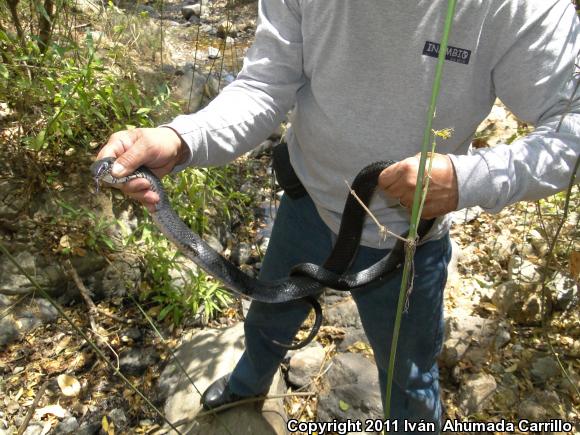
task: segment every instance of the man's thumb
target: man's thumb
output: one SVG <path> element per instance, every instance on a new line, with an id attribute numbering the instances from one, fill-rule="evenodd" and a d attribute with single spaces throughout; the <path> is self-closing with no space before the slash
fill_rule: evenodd
<path id="1" fill-rule="evenodd" d="M 146 154 L 144 147 L 137 142 L 117 158 L 112 167 L 112 175 L 116 177 L 121 177 L 129 175 L 135 171 L 139 167 L 143 164 Z"/>

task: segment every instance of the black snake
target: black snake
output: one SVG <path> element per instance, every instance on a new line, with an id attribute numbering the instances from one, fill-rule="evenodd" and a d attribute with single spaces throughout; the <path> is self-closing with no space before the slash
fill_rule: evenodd
<path id="1" fill-rule="evenodd" d="M 146 167 L 140 167 L 130 176 L 115 178 L 110 174 L 115 158 L 105 158 L 91 164 L 91 172 L 98 186 L 101 181 L 111 184 L 122 184 L 136 178 L 146 178 L 151 184 L 151 189 L 160 196 L 152 217 L 159 230 L 186 256 L 193 261 L 206 272 L 218 280 L 232 293 L 265 303 L 279 303 L 297 300 L 303 301 L 312 306 L 316 315 L 314 324 L 307 338 L 298 343 L 290 345 L 274 342 L 289 349 L 301 348 L 313 340 L 321 325 L 322 319 L 322 311 L 317 297 L 325 287 L 341 290 L 350 290 L 384 278 L 400 267 L 404 259 L 404 242 L 398 239 L 393 248 L 383 259 L 366 269 L 356 273 L 347 273 L 355 257 L 359 246 L 366 212 L 352 195 L 348 196 L 345 206 L 336 244 L 325 262 L 320 266 L 308 263 L 299 264 L 293 268 L 288 278 L 274 281 L 263 281 L 249 276 L 213 249 L 198 235 L 187 226 L 172 209 L 167 195 L 160 180 Z M 359 172 L 352 184 L 352 188 L 367 206 L 376 188 L 379 174 L 394 161 L 384 161 L 370 164 Z M 434 220 L 420 220 L 417 231 L 419 238 L 423 238 L 432 226 Z"/>

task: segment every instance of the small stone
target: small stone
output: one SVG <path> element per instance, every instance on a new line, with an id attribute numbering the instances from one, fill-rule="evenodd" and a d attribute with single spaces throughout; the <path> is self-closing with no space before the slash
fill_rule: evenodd
<path id="1" fill-rule="evenodd" d="M 501 262 L 507 261 L 511 258 L 513 250 L 512 234 L 510 230 L 503 230 L 496 238 L 495 242 L 493 243 L 492 250 L 493 258 L 498 261 Z"/>
<path id="2" fill-rule="evenodd" d="M 560 368 L 558 364 L 552 356 L 547 356 L 533 361 L 531 371 L 532 378 L 535 383 L 540 384 L 544 384 L 550 379 L 554 378 L 560 374 Z"/>
<path id="3" fill-rule="evenodd" d="M 19 333 L 14 322 L 10 316 L 0 320 L 0 348 L 11 342 L 16 340 L 19 336 Z"/>
<path id="4" fill-rule="evenodd" d="M 79 424 L 76 418 L 72 416 L 67 417 L 56 426 L 53 433 L 56 435 L 59 434 L 67 434 L 76 433 L 79 427 Z"/>
<path id="5" fill-rule="evenodd" d="M 188 21 L 190 17 L 195 16 L 199 17 L 201 13 L 201 5 L 199 4 L 194 4 L 192 5 L 186 5 L 181 8 L 181 12 L 183 17 Z"/>
<path id="6" fill-rule="evenodd" d="M 26 313 L 31 316 L 20 318 L 16 320 L 16 325 L 20 333 L 24 334 L 42 324 L 41 320 L 35 317 L 30 313 Z"/>
<path id="7" fill-rule="evenodd" d="M 38 312 L 38 316 L 42 321 L 46 322 L 50 322 L 55 321 L 59 314 L 58 311 L 48 300 L 44 299 L 35 299 L 36 308 Z"/>
<path id="8" fill-rule="evenodd" d="M 547 418 L 548 413 L 544 406 L 537 403 L 531 399 L 525 399 L 518 407 L 518 414 L 519 418 L 523 419 L 527 419 L 531 421 L 541 421 Z"/>
<path id="9" fill-rule="evenodd" d="M 505 327 L 504 328 L 500 328 L 497 332 L 497 334 L 494 339 L 494 346 L 497 350 L 503 347 L 508 344 L 511 339 L 511 335 Z"/>
<path id="10" fill-rule="evenodd" d="M 571 308 L 578 304 L 579 300 L 579 293 L 578 284 L 572 279 L 559 272 L 557 272 L 551 281 L 548 286 L 552 292 L 552 298 L 554 302 L 554 308 L 557 310 L 563 311 Z"/>
<path id="11" fill-rule="evenodd" d="M 133 328 L 129 328 L 121 332 L 120 337 L 122 342 L 134 342 L 138 341 L 142 338 L 142 334 L 140 329 L 135 327 Z"/>
<path id="12" fill-rule="evenodd" d="M 132 348 L 125 350 L 120 353 L 120 358 L 119 362 L 121 370 L 124 374 L 135 375 L 140 375 L 148 369 L 151 366 L 157 363 L 159 359 L 159 357 L 154 347 L 148 347 L 146 348 Z"/>
<path id="13" fill-rule="evenodd" d="M 119 408 L 116 408 L 109 412 L 109 417 L 114 423 L 116 428 L 121 429 L 127 428 L 128 420 L 123 410 Z"/>
<path id="14" fill-rule="evenodd" d="M 240 265 L 248 263 L 249 258 L 250 259 L 252 251 L 251 247 L 248 243 L 242 242 L 235 246 L 232 251 L 231 259 L 235 264 Z"/>
<path id="15" fill-rule="evenodd" d="M 96 435 L 100 433 L 101 427 L 102 425 L 100 421 L 92 421 L 94 422 L 83 423 L 78 430 L 77 429 L 76 435 Z"/>
<path id="16" fill-rule="evenodd" d="M 229 21 L 226 20 L 221 22 L 218 26 L 217 31 L 217 36 L 223 39 L 225 39 L 229 36 L 230 37 L 234 37 L 234 38 L 238 36 L 238 29 L 236 25 Z"/>
<path id="17" fill-rule="evenodd" d="M 451 213 L 452 220 L 454 224 L 462 224 L 471 222 L 478 218 L 483 211 L 484 210 L 477 206 L 473 207 L 456 211 Z"/>
<path id="18" fill-rule="evenodd" d="M 157 17 L 157 13 L 153 7 L 148 5 L 144 5 L 138 4 L 135 9 L 137 13 L 144 14 L 154 18 L 155 17 Z"/>
<path id="19" fill-rule="evenodd" d="M 362 327 L 362 326 L 356 305 L 353 299 L 349 298 L 334 305 L 327 310 L 325 317 L 328 323 L 335 326 L 346 327 Z"/>
<path id="20" fill-rule="evenodd" d="M 189 24 L 194 25 L 198 25 L 200 22 L 200 17 L 196 16 L 197 15 L 192 15 L 187 21 Z"/>
<path id="21" fill-rule="evenodd" d="M 512 389 L 508 388 L 502 388 L 498 390 L 498 392 L 494 400 L 496 404 L 500 405 L 501 409 L 513 409 L 514 405 L 518 403 L 519 399 L 518 397 L 517 390 Z"/>
<path id="22" fill-rule="evenodd" d="M 301 387 L 309 383 L 312 379 L 320 370 L 325 358 L 325 350 L 319 345 L 305 347 L 291 357 L 289 364 L 288 377 L 289 382 L 297 387 Z"/>
<path id="23" fill-rule="evenodd" d="M 497 387 L 497 384 L 493 376 L 486 374 L 478 373 L 469 377 L 462 387 L 460 395 L 460 406 L 465 414 L 474 414 L 479 412 L 483 409 L 483 405 L 491 398 Z"/>
<path id="24" fill-rule="evenodd" d="M 23 433 L 23 435 L 41 435 L 43 432 L 44 427 L 41 423 L 35 422 L 33 422 L 29 424 L 29 425 Z"/>
<path id="25" fill-rule="evenodd" d="M 216 59 L 220 57 L 220 51 L 218 48 L 212 47 L 208 47 L 208 58 L 211 59 Z"/>
<path id="26" fill-rule="evenodd" d="M 335 419 L 343 421 L 347 419 L 356 420 L 363 420 L 367 418 L 381 418 L 382 411 L 381 393 L 376 373 L 376 366 L 367 358 L 360 354 L 348 353 L 339 353 L 333 360 L 333 364 L 324 378 L 325 388 L 319 397 L 317 412 L 318 419 L 322 421 L 331 421 Z"/>

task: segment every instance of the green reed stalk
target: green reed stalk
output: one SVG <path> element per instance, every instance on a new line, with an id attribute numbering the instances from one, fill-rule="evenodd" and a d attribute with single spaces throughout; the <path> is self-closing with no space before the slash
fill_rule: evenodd
<path id="1" fill-rule="evenodd" d="M 440 45 L 435 75 L 427 118 L 427 122 L 425 126 L 416 188 L 414 194 L 408 240 L 415 242 L 417 235 L 417 228 L 420 217 L 420 209 L 422 209 L 421 198 L 423 197 L 425 169 L 427 158 L 430 148 L 433 121 L 435 114 L 437 100 L 439 93 L 444 62 L 456 4 L 456 0 L 449 0 L 442 39 Z M 390 351 L 386 390 L 385 418 L 390 419 L 392 387 L 398 340 L 402 315 L 405 303 L 415 249 L 411 249 L 407 243 L 405 261 L 404 265 L 395 321 Z"/>

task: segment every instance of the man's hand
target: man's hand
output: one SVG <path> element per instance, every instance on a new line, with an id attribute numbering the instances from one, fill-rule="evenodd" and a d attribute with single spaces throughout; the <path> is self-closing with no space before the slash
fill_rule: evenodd
<path id="1" fill-rule="evenodd" d="M 456 173 L 451 160 L 448 156 L 434 153 L 433 158 L 430 183 L 422 214 L 422 218 L 434 218 L 456 210 L 458 203 L 458 189 Z M 418 154 L 392 165 L 381 172 L 378 185 L 389 196 L 399 200 L 402 206 L 409 209 L 412 205 L 417 179 L 417 175 L 419 167 L 420 155 Z"/>
<path id="2" fill-rule="evenodd" d="M 178 164 L 183 162 L 186 156 L 186 150 L 178 134 L 170 128 L 160 127 L 162 128 L 140 128 L 132 130 L 119 131 L 111 135 L 107 143 L 99 152 L 97 158 L 113 157 L 117 159 L 112 170 L 112 174 L 117 177 L 122 177 L 131 173 L 140 166 L 144 165 L 151 169 L 154 174 L 160 178 L 166 175 Z M 124 184 L 119 187 L 125 194 L 140 202 L 152 212 L 160 197 L 150 189 L 150 184 L 147 180 L 139 178 Z"/>

